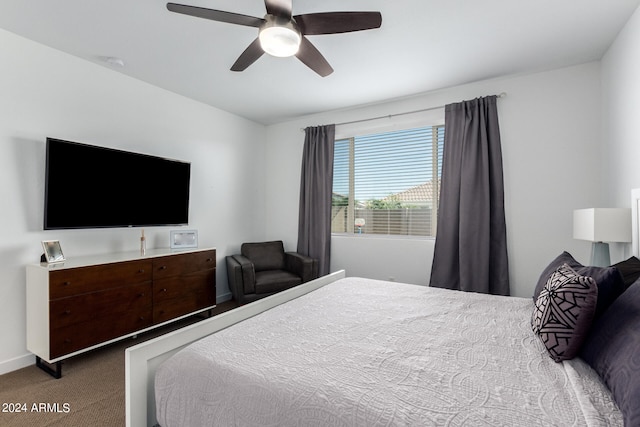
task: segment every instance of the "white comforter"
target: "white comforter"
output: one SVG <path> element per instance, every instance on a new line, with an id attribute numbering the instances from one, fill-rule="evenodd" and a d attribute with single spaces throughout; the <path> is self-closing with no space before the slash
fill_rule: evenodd
<path id="1" fill-rule="evenodd" d="M 228 426 L 569 426 L 623 425 L 622 418 L 608 391 L 593 371 L 579 359 L 555 364 L 532 332 L 529 324 L 533 304 L 530 298 L 500 297 L 348 277 L 207 337 L 180 351 L 158 369 L 155 382 L 158 421 L 163 427 Z"/>

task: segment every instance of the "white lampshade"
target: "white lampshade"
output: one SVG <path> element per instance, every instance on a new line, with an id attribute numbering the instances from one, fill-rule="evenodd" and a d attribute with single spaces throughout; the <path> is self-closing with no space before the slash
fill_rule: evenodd
<path id="1" fill-rule="evenodd" d="M 631 230 L 631 209 L 627 208 L 592 208 L 584 209 L 574 210 L 573 217 L 573 236 L 575 239 L 584 240 L 595 242 L 631 242 L 632 231 Z"/>
<path id="2" fill-rule="evenodd" d="M 610 255 L 608 242 L 630 242 L 632 233 L 631 228 L 631 209 L 625 208 L 592 208 L 586 209 L 574 210 L 573 221 L 573 238 L 581 240 L 593 241 L 590 263 L 595 266 L 605 267 L 610 265 Z"/>

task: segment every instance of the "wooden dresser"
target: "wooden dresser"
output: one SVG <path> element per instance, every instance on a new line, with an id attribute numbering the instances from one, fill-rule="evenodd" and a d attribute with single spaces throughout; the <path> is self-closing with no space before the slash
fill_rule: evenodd
<path id="1" fill-rule="evenodd" d="M 72 356 L 196 313 L 212 309 L 216 302 L 216 251 L 212 248 L 175 251 L 167 249 L 147 250 L 144 256 L 136 252 L 74 258 L 58 264 L 36 264 L 27 266 L 27 349 L 36 355 L 37 365 L 57 378 L 61 376 L 60 360 Z M 42 362 L 55 365 L 55 370 Z"/>

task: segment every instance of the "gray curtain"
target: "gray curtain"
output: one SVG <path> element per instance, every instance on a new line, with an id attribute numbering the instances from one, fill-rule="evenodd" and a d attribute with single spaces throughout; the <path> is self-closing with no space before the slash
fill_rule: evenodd
<path id="1" fill-rule="evenodd" d="M 429 286 L 475 292 L 503 295 L 509 295 L 509 279 L 504 206 L 504 191 L 501 146 L 495 95 L 445 106 L 445 134 L 442 179 L 435 250 Z"/>
<path id="2" fill-rule="evenodd" d="M 335 130 L 335 125 L 326 125 L 305 128 L 305 138 L 302 163 L 297 252 L 315 258 L 319 260 L 319 275 L 327 275 L 330 271 L 331 221 L 331 212 L 333 177 L 333 165 Z"/>

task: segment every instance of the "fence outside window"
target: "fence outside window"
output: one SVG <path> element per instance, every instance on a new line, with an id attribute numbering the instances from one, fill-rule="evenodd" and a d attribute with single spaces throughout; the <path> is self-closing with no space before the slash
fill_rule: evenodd
<path id="1" fill-rule="evenodd" d="M 430 126 L 426 127 L 335 140 L 333 197 L 332 206 L 332 233 L 419 236 L 435 236 L 444 135 L 444 126 Z"/>

